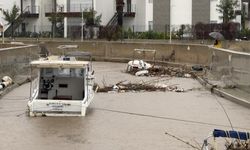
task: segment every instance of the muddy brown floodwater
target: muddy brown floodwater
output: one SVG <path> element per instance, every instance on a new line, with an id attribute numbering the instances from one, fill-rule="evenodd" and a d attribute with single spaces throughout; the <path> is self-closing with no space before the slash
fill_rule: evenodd
<path id="1" fill-rule="evenodd" d="M 215 128 L 222 129 L 231 129 L 230 125 L 223 110 L 216 100 L 223 104 L 235 129 L 245 131 L 250 131 L 250 110 L 222 98 L 213 95 L 202 87 L 196 80 L 189 78 L 172 78 L 165 81 L 168 84 L 176 84 L 185 89 L 195 88 L 195 90 L 183 93 L 169 92 L 160 92 L 97 93 L 87 112 L 87 117 L 29 117 L 25 114 L 29 93 L 29 83 L 15 89 L 0 100 L 0 150 L 77 150 L 81 149 L 92 150 L 130 150 L 134 149 L 143 150 L 150 150 L 155 149 L 159 150 L 174 149 L 193 149 L 193 148 L 165 134 L 166 131 L 196 146 L 201 145 L 205 137 Z M 95 70 L 96 82 L 100 84 L 113 84 L 123 80 L 130 80 L 135 82 L 143 80 L 151 80 L 154 78 L 148 77 L 137 77 L 121 72 L 126 68 L 126 64 L 101 62 L 95 62 L 94 65 Z"/>

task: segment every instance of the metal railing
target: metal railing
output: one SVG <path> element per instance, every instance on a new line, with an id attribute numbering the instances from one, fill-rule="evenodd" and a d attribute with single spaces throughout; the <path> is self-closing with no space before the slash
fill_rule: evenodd
<path id="1" fill-rule="evenodd" d="M 89 11 L 91 8 L 92 10 L 92 4 L 71 4 L 68 10 L 68 12 L 76 12 Z"/>
<path id="2" fill-rule="evenodd" d="M 67 8 L 63 5 L 57 5 L 56 10 L 56 12 L 74 13 L 75 12 L 90 11 L 92 8 L 92 4 L 70 4 Z M 45 6 L 45 13 L 50 13 L 55 12 L 55 10 L 54 6 L 50 5 L 46 5 L 48 6 Z"/>
<path id="3" fill-rule="evenodd" d="M 40 6 L 27 6 L 23 11 L 23 13 L 32 14 L 39 14 Z"/>
<path id="4" fill-rule="evenodd" d="M 240 52 L 235 51 L 231 50 L 214 48 L 215 47 L 211 47 L 212 51 L 213 51 L 211 63 L 210 68 L 211 73 L 219 80 L 223 81 L 225 85 L 231 86 L 229 85 L 244 86 L 250 86 L 250 70 L 248 66 L 250 65 L 250 53 Z"/>
<path id="5" fill-rule="evenodd" d="M 150 24 L 146 25 L 128 25 L 124 20 L 124 27 L 120 28 L 119 33 L 115 32 L 119 38 L 124 39 L 148 39 L 169 40 L 170 38 L 170 25 L 158 25 L 160 26 Z M 199 43 L 205 44 L 208 39 L 211 43 L 213 40 L 213 38 L 209 36 L 209 33 L 214 31 L 213 28 L 202 28 L 189 25 L 184 26 L 186 27 L 176 26 L 171 26 L 172 32 L 172 39 L 185 42 L 195 40 L 199 41 Z M 29 36 L 32 32 L 36 32 L 40 34 L 40 37 L 50 37 L 53 29 L 50 21 L 47 25 L 29 24 L 26 25 L 26 30 L 27 34 L 22 32 L 22 27 L 17 28 L 14 32 L 16 32 L 16 36 L 21 37 L 25 37 Z M 81 31 L 81 19 L 80 17 L 73 20 L 69 20 L 67 24 L 67 29 L 68 35 L 78 35 Z M 225 39 L 229 39 L 235 40 L 237 38 L 239 31 L 232 30 L 225 32 L 226 31 L 215 30 L 220 32 L 224 35 Z M 56 31 L 58 32 L 56 37 L 60 37 L 63 35 L 65 27 L 62 23 L 57 23 Z M 112 26 L 116 27 L 117 23 L 117 16 L 114 17 L 109 24 L 103 25 L 100 29 L 100 31 L 104 31 L 105 26 Z M 103 37 L 110 34 L 109 32 L 103 32 L 102 36 Z M 70 31 L 75 30 L 74 34 Z M 228 34 L 231 37 L 227 38 Z"/>

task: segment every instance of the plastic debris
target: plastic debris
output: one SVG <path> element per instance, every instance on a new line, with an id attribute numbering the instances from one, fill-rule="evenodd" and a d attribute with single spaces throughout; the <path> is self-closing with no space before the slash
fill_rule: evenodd
<path id="1" fill-rule="evenodd" d="M 118 91 L 119 89 L 120 88 L 116 85 L 115 85 L 112 87 L 113 91 Z"/>
<path id="2" fill-rule="evenodd" d="M 133 60 L 135 61 L 131 61 L 128 63 L 126 72 L 137 76 L 158 76 L 165 77 L 163 76 L 179 77 L 183 77 L 188 78 L 195 77 L 193 69 L 194 70 L 203 71 L 203 67 L 201 66 L 193 66 L 192 70 L 186 66 L 177 67 L 173 67 L 167 66 L 168 67 L 152 66 L 152 65 L 147 63 L 142 60 Z"/>
<path id="3" fill-rule="evenodd" d="M 189 78 L 193 77 L 191 75 L 191 74 L 186 73 L 185 75 L 184 73 L 184 77 Z"/>
<path id="4" fill-rule="evenodd" d="M 138 76 L 143 76 L 148 75 L 149 71 L 147 70 L 143 70 L 136 72 L 135 75 Z"/>
<path id="5" fill-rule="evenodd" d="M 193 67 L 192 65 L 192 70 L 195 71 L 203 71 L 203 66 L 199 65 L 194 65 Z"/>
<path id="6" fill-rule="evenodd" d="M 152 66 L 152 65 L 142 60 L 132 60 L 134 61 L 129 61 L 127 65 L 127 72 L 136 71 L 136 72 L 142 70 L 146 70 L 153 67 Z"/>
<path id="7" fill-rule="evenodd" d="M 8 76 L 4 76 L 1 81 L 0 84 L 0 90 L 1 90 L 7 87 L 13 83 L 13 80 Z"/>

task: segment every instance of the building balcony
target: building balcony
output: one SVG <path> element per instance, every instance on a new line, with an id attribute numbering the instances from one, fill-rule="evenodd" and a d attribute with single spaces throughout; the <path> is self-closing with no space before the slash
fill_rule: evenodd
<path id="1" fill-rule="evenodd" d="M 40 7 L 38 6 L 26 6 L 24 10 L 22 11 L 22 15 L 27 18 L 39 18 L 39 13 Z"/>
<path id="2" fill-rule="evenodd" d="M 64 17 L 80 17 L 82 16 L 82 12 L 90 12 L 90 11 L 92 7 L 92 5 L 90 4 L 72 4 L 67 8 L 66 8 L 62 5 L 58 5 L 55 9 L 53 6 L 49 6 L 45 7 L 45 15 L 46 17 L 50 17 L 51 15 L 57 13 L 55 14 L 59 14 L 63 16 Z"/>
<path id="3" fill-rule="evenodd" d="M 127 2 L 124 6 L 123 13 L 124 13 L 124 17 L 135 17 L 136 11 L 136 5 L 134 4 L 127 4 Z"/>

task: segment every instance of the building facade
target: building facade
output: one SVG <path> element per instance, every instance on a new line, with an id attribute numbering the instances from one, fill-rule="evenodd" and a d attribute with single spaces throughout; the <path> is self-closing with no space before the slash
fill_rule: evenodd
<path id="1" fill-rule="evenodd" d="M 153 13 L 153 21 L 154 19 L 153 26 L 154 30 L 157 31 L 163 32 L 167 30 L 169 30 L 169 25 L 176 27 L 176 26 L 185 25 L 194 25 L 198 23 L 198 22 L 207 23 L 220 23 L 223 21 L 218 17 L 221 15 L 217 10 L 217 6 L 215 5 L 219 4 L 220 0 L 155 0 L 153 7 L 154 12 Z M 234 21 L 239 23 L 241 22 L 239 14 Z M 241 0 L 239 0 L 239 5 L 236 9 L 236 11 L 241 9 Z"/>
<path id="2" fill-rule="evenodd" d="M 23 18 L 20 18 L 21 22 L 16 29 L 17 32 L 29 32 L 42 33 L 49 32 L 53 29 L 52 22 L 48 19 L 53 17 L 54 14 L 59 15 L 63 17 L 63 37 L 68 38 L 74 31 L 79 33 L 82 23 L 82 12 L 87 12 L 93 8 L 97 13 L 97 15 L 102 15 L 101 22 L 101 26 L 106 26 L 110 21 L 117 13 L 117 0 L 10 0 L 14 2 L 8 4 L 10 6 L 3 6 L 4 9 L 11 9 L 14 3 L 20 8 L 23 15 L 20 16 Z M 123 17 L 123 27 L 128 28 L 132 26 L 136 26 L 135 31 L 146 31 L 150 29 L 149 25 L 153 26 L 152 25 L 153 19 L 153 4 L 152 0 L 123 0 L 124 4 Z M 0 0 L 0 4 L 4 3 L 4 1 Z M 138 26 L 144 26 L 139 28 Z"/>
<path id="3" fill-rule="evenodd" d="M 133 28 L 134 31 L 141 32 L 147 31 L 152 29 L 153 23 L 153 0 L 126 0 L 125 3 L 124 12 L 127 13 L 131 12 L 134 13 L 134 17 L 133 15 L 131 16 L 124 17 L 124 27 L 127 28 Z"/>
<path id="4" fill-rule="evenodd" d="M 245 20 L 246 19 L 245 23 L 245 27 L 248 28 L 250 28 L 250 0 L 242 0 L 242 8 L 244 12 L 245 10 L 245 18 L 246 16 Z"/>

